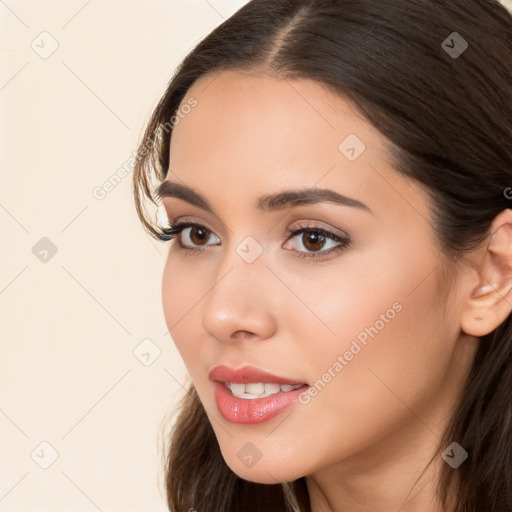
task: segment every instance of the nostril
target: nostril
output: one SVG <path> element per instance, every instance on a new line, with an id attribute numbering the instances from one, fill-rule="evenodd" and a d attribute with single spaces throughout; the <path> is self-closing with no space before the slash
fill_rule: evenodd
<path id="1" fill-rule="evenodd" d="M 257 335 L 249 331 L 243 330 L 238 330 L 232 334 L 232 338 L 240 339 L 249 338 L 256 336 Z"/>

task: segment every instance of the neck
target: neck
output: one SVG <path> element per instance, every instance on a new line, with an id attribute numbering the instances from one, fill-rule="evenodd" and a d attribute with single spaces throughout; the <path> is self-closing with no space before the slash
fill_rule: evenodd
<path id="1" fill-rule="evenodd" d="M 440 464 L 434 462 L 427 467 L 431 454 L 421 453 L 408 454 L 396 453 L 370 466 L 366 465 L 360 460 L 351 466 L 351 470 L 347 470 L 348 466 L 327 468 L 306 478 L 307 487 L 310 498 L 312 512 L 445 512 L 437 496 L 436 489 Z"/>

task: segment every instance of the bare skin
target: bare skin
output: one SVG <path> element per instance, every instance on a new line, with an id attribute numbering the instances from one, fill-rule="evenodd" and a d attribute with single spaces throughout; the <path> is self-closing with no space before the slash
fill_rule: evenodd
<path id="1" fill-rule="evenodd" d="M 488 244 L 472 254 L 470 263 L 456 265 L 448 295 L 440 294 L 444 261 L 431 223 L 426 191 L 394 170 L 384 148 L 385 138 L 344 100 L 313 81 L 297 80 L 290 82 L 265 75 L 224 72 L 217 77 L 205 76 L 193 85 L 182 102 L 193 96 L 199 104 L 174 128 L 170 153 L 171 168 L 166 179 L 195 189 L 209 201 L 215 214 L 173 196 L 162 199 L 170 222 L 191 221 L 210 231 L 187 228 L 171 242 L 162 282 L 163 304 L 167 325 L 211 421 L 226 463 L 241 478 L 260 483 L 285 482 L 306 476 L 313 512 L 443 512 L 435 493 L 436 473 L 444 462 L 439 455 L 420 478 L 459 399 L 479 342 L 477 337 L 493 330 L 510 312 L 510 304 L 502 299 L 510 293 L 512 213 L 508 209 L 492 224 L 495 235 Z M 237 368 L 246 364 L 313 386 L 331 368 L 331 380 L 307 403 L 298 403 L 271 420 L 257 425 L 230 424 L 218 411 L 207 371 L 219 363 Z M 365 204 L 367 208 L 323 202 L 263 213 L 255 206 L 258 197 L 291 189 L 315 188 L 329 189 Z M 310 225 L 349 239 L 348 246 L 329 238 L 315 245 L 306 234 L 288 235 L 286 231 Z M 250 235 L 263 251 L 252 263 L 246 263 L 235 249 Z M 263 454 L 260 460 L 249 469 L 236 454 L 249 441 Z M 353 357 L 344 355 L 371 325 L 377 330 Z M 352 162 L 354 152 L 340 144 L 353 133 L 366 147 Z M 332 368 L 340 354 L 345 363 L 339 372 Z M 187 253 L 185 247 L 205 250 Z"/>

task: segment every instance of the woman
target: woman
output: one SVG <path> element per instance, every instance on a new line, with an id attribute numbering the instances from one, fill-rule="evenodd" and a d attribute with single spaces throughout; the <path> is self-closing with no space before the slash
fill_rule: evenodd
<path id="1" fill-rule="evenodd" d="M 154 112 L 139 147 L 134 177 L 138 214 L 150 234 L 171 242 L 163 277 L 163 301 L 166 323 L 192 379 L 172 432 L 166 459 L 167 506 L 173 512 L 297 511 L 512 512 L 512 209 L 512 16 L 495 0 L 253 0 L 212 32 L 183 61 Z M 169 226 L 154 223 L 149 206 L 165 208 Z"/>

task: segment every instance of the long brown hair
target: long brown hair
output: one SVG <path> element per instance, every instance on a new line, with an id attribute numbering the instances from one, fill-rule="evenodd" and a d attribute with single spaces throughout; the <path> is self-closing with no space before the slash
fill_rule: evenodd
<path id="1" fill-rule="evenodd" d="M 134 174 L 134 189 L 138 214 L 146 230 L 157 238 L 166 239 L 151 217 L 150 208 L 159 205 L 154 186 L 165 179 L 169 166 L 169 151 L 173 120 L 178 121 L 180 103 L 197 78 L 230 69 L 271 71 L 276 77 L 314 79 L 347 98 L 391 142 L 390 150 L 396 170 L 424 185 L 431 196 L 433 224 L 446 259 L 454 262 L 485 239 L 494 216 L 510 206 L 510 195 L 505 192 L 512 183 L 512 17 L 497 0 L 252 0 L 213 31 L 190 52 L 177 69 L 151 117 L 138 150 Z M 512 322 L 510 317 L 493 332 L 482 338 L 461 400 L 440 443 L 436 458 L 454 439 L 470 454 L 468 458 L 457 470 L 444 463 L 437 488 L 445 506 L 450 495 L 456 499 L 455 512 L 512 512 Z M 293 482 L 258 484 L 239 478 L 224 462 L 213 429 L 192 383 L 181 403 L 164 456 L 168 505 L 171 512 L 235 512 L 310 511 L 310 504 L 304 476 Z"/>

